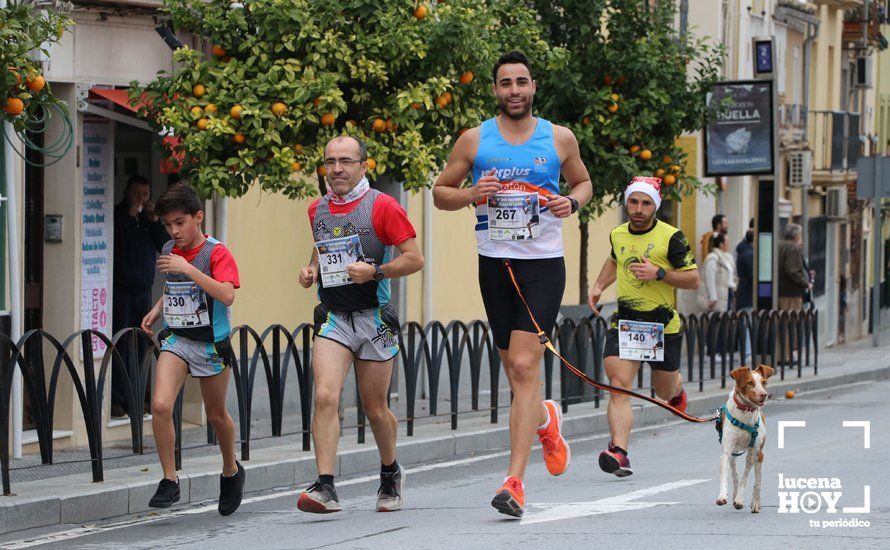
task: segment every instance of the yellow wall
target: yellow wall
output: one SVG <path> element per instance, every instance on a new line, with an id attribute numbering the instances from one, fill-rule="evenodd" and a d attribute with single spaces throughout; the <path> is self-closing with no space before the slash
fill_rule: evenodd
<path id="1" fill-rule="evenodd" d="M 238 263 L 242 285 L 232 309 L 232 320 L 235 325 L 248 324 L 259 330 L 277 322 L 294 329 L 300 322 L 310 322 L 317 300 L 315 290 L 305 290 L 296 283 L 298 270 L 307 263 L 313 247 L 306 211 L 311 200 L 292 201 L 281 195 L 264 193 L 255 188 L 240 199 L 229 200 L 228 212 L 227 243 Z M 432 216 L 433 251 L 423 251 L 432 270 L 433 318 L 441 321 L 485 319 L 484 310 L 478 288 L 476 250 L 474 232 L 475 219 L 471 209 L 454 212 L 443 212 L 434 208 Z M 580 240 L 577 217 L 571 217 L 564 224 L 564 242 L 566 253 L 567 281 L 563 304 L 579 304 L 578 284 L 580 256 L 579 252 Z M 589 264 L 592 283 L 609 253 L 608 233 L 619 221 L 617 209 L 590 223 Z M 423 276 L 418 273 L 407 278 L 406 321 L 423 321 Z M 417 232 L 418 245 L 423 245 L 423 193 L 408 195 L 407 212 Z M 606 300 L 614 300 L 614 288 L 606 293 Z"/>

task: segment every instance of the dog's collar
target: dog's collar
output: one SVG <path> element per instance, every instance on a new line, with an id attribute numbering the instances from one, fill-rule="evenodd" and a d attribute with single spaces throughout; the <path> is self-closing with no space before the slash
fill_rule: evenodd
<path id="1" fill-rule="evenodd" d="M 736 406 L 743 411 L 748 412 L 755 412 L 758 408 L 755 406 L 749 405 L 741 400 L 740 400 L 739 396 L 737 392 L 733 392 L 733 399 Z"/>

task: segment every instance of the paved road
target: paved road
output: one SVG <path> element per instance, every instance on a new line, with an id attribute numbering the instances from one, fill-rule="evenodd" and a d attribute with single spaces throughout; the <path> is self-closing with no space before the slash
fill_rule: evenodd
<path id="1" fill-rule="evenodd" d="M 328 516 L 304 515 L 295 509 L 295 492 L 291 489 L 250 497 L 235 515 L 224 519 L 215 512 L 215 503 L 179 509 L 159 515 L 137 516 L 87 527 L 70 525 L 0 537 L 3 548 L 166 548 L 201 549 L 368 548 L 457 549 L 580 548 L 608 542 L 613 548 L 885 548 L 890 534 L 890 477 L 884 464 L 890 455 L 886 426 L 890 382 L 882 381 L 772 401 L 767 405 L 768 437 L 763 480 L 763 513 L 716 506 L 719 449 L 713 427 L 671 423 L 635 432 L 630 451 L 636 474 L 623 480 L 600 473 L 595 456 L 607 441 L 603 435 L 573 441 L 573 463 L 565 476 L 549 478 L 537 450 L 526 481 L 529 505 L 522 522 L 497 514 L 488 504 L 495 488 L 500 484 L 506 464 L 504 452 L 413 468 L 408 477 L 406 510 L 393 514 L 373 513 L 376 475 L 338 481 L 338 490 L 346 512 Z M 779 474 L 793 478 L 837 478 L 841 486 L 836 514 L 826 513 L 825 503 L 817 513 L 779 513 Z M 787 428 L 784 449 L 778 449 L 777 422 L 803 420 L 806 428 Z M 864 428 L 842 426 L 843 420 L 871 421 L 870 449 L 864 449 Z M 844 513 L 843 508 L 863 507 L 866 485 L 870 486 L 870 510 L 866 513 Z M 801 504 L 812 511 L 820 501 L 809 496 Z M 841 526 L 821 525 L 835 519 L 848 522 Z M 849 527 L 850 523 L 869 522 L 869 526 Z"/>

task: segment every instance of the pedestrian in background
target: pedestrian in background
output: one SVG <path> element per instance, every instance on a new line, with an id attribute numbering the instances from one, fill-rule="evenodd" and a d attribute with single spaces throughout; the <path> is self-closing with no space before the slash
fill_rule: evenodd
<path id="1" fill-rule="evenodd" d="M 156 271 L 156 258 L 162 247 L 170 238 L 157 215 L 151 197 L 151 186 L 148 179 L 136 174 L 128 179 L 123 200 L 116 205 L 114 212 L 114 255 L 113 304 L 112 327 L 114 333 L 129 327 L 139 327 L 144 317 L 152 308 L 152 288 Z M 113 368 L 112 373 L 111 417 L 122 417 L 128 414 L 126 378 Z M 137 361 L 141 362 L 146 347 L 140 345 Z M 120 349 L 126 349 L 126 340 L 122 338 Z M 134 372 L 135 366 L 126 365 L 129 372 Z M 129 357 L 123 353 L 125 362 Z"/>
<path id="2" fill-rule="evenodd" d="M 803 306 L 803 295 L 805 291 L 812 290 L 812 285 L 810 281 L 810 276 L 805 267 L 802 254 L 802 228 L 799 224 L 789 223 L 784 230 L 784 239 L 780 242 L 778 251 L 779 273 L 779 298 L 778 302 L 779 310 L 801 310 Z"/>
<path id="3" fill-rule="evenodd" d="M 727 217 L 725 214 L 719 213 L 713 217 L 711 222 L 712 226 L 712 230 L 702 235 L 700 246 L 701 246 L 701 258 L 703 259 L 707 257 L 713 247 L 711 240 L 715 235 L 720 234 L 726 235 L 729 230 L 729 222 Z"/>
<path id="4" fill-rule="evenodd" d="M 712 248 L 706 257 L 702 267 L 702 277 L 703 283 L 699 289 L 699 302 L 705 310 L 722 312 L 730 310 L 729 297 L 729 291 L 736 287 L 736 272 L 735 262 L 729 252 L 729 243 L 726 235 L 719 233 L 712 238 Z"/>

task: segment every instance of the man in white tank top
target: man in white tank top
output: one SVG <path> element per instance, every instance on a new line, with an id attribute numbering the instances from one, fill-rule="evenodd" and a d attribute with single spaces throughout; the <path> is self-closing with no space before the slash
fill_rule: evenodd
<path id="1" fill-rule="evenodd" d="M 536 429 L 549 473 L 560 476 L 567 468 L 570 460 L 570 449 L 560 433 L 561 413 L 558 403 L 540 400 L 541 359 L 545 352 L 527 311 L 513 288 L 505 263 L 509 263 L 530 306 L 545 333 L 551 335 L 564 291 L 565 275 L 561 229 L 562 221 L 591 199 L 592 189 L 587 169 L 581 160 L 577 140 L 570 130 L 531 115 L 536 86 L 526 56 L 512 51 L 500 57 L 493 71 L 493 89 L 501 114 L 459 136 L 447 165 L 432 190 L 437 208 L 451 212 L 476 204 L 480 288 L 490 325 L 513 395 L 510 417 L 511 457 L 506 479 L 491 503 L 499 512 L 519 518 L 524 510 L 524 476 Z M 571 190 L 566 196 L 558 194 L 560 172 Z M 474 186 L 460 187 L 472 170 Z"/>

